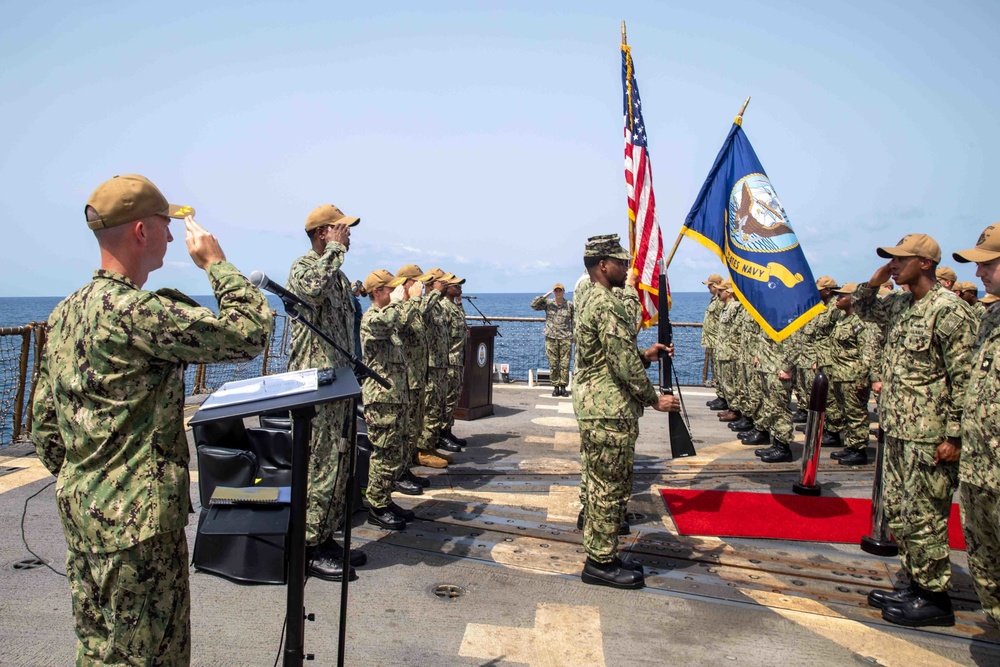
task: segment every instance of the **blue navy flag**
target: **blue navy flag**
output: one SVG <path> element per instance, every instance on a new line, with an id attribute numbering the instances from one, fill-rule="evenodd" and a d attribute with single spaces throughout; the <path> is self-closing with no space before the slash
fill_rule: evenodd
<path id="1" fill-rule="evenodd" d="M 682 228 L 682 234 L 697 241 L 717 255 L 728 268 L 735 294 L 767 334 L 776 342 L 785 339 L 826 308 L 820 299 L 811 270 L 783 207 L 761 164 L 741 127 L 741 119 L 737 117 Z"/>

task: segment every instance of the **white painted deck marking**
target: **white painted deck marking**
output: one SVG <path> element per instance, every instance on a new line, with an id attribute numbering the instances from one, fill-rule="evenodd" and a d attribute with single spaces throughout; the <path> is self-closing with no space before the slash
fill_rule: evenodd
<path id="1" fill-rule="evenodd" d="M 533 628 L 523 628 L 474 624 L 467 624 L 459 654 L 463 657 L 527 664 L 533 667 L 552 667 L 566 665 L 585 665 L 598 667 L 605 666 L 600 616 L 598 607 L 538 603 L 536 609 L 535 624 Z"/>

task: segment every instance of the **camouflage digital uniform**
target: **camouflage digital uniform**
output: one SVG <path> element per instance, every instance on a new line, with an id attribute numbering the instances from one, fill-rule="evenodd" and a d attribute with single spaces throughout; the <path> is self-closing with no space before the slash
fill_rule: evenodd
<path id="1" fill-rule="evenodd" d="M 740 380 L 743 384 L 745 401 L 742 412 L 756 423 L 757 416 L 763 401 L 763 387 L 754 360 L 758 356 L 761 343 L 761 328 L 747 309 L 743 307 L 739 311 L 736 323 L 739 343 L 738 352 L 738 367 L 740 374 Z"/>
<path id="2" fill-rule="evenodd" d="M 205 269 L 221 311 L 218 316 L 176 290 L 144 291 L 128 278 L 111 270 L 97 270 L 92 281 L 60 303 L 49 318 L 50 331 L 42 359 L 34 405 L 32 438 L 40 460 L 56 477 L 56 501 L 68 548 L 67 577 L 72 593 L 79 665 L 128 664 L 187 665 L 190 657 L 188 560 L 185 530 L 190 508 L 189 451 L 183 425 L 184 365 L 251 359 L 263 351 L 273 320 L 266 299 L 229 262 L 219 261 Z"/>
<path id="3" fill-rule="evenodd" d="M 706 309 L 703 321 L 701 341 L 701 346 L 706 349 L 712 373 L 712 379 L 718 398 L 724 398 L 725 396 L 720 378 L 720 373 L 715 350 L 718 344 L 717 340 L 720 316 L 724 305 L 717 295 L 713 295 Z"/>
<path id="4" fill-rule="evenodd" d="M 831 337 L 835 326 L 844 316 L 843 312 L 836 308 L 832 298 L 826 309 L 811 320 L 812 327 L 809 333 L 809 358 L 805 363 L 814 362 L 818 368 L 814 371 L 810 363 L 808 369 L 804 369 L 805 375 L 799 380 L 806 383 L 807 392 L 806 397 L 811 395 L 812 383 L 816 372 L 822 371 L 829 379 L 832 372 L 831 352 L 833 345 Z M 825 430 L 831 433 L 839 433 L 844 424 L 843 405 L 837 400 L 832 392 L 828 392 L 825 414 Z"/>
<path id="5" fill-rule="evenodd" d="M 344 431 L 350 408 L 350 401 L 339 401 L 318 406 L 311 426 L 306 536 L 308 546 L 316 546 L 328 540 L 336 529 L 343 512 L 347 480 L 346 456 L 348 449 Z M 286 288 L 312 307 L 312 312 L 302 314 L 346 350 L 354 350 L 354 304 L 348 279 L 340 269 L 345 259 L 346 246 L 332 240 L 326 245 L 322 256 L 311 250 L 292 264 Z M 349 359 L 322 340 L 306 327 L 292 319 L 291 324 L 292 343 L 288 364 L 289 371 L 313 368 L 341 368 L 349 366 Z"/>
<path id="6" fill-rule="evenodd" d="M 792 443 L 794 438 L 793 425 L 791 419 L 792 415 L 788 408 L 792 389 L 792 379 L 782 380 L 778 373 L 783 371 L 791 374 L 794 369 L 791 350 L 787 341 L 777 342 L 773 340 L 759 326 L 759 341 L 757 352 L 759 380 L 762 388 L 760 406 L 754 418 L 754 422 L 757 429 L 771 434 L 773 440 L 786 444 Z"/>
<path id="7" fill-rule="evenodd" d="M 461 396 L 464 379 L 465 359 L 468 327 L 466 321 L 466 315 L 463 305 L 444 298 L 442 302 L 449 316 L 448 391 L 445 402 L 444 413 L 444 431 L 448 432 L 453 428 L 455 419 L 455 412 Z"/>
<path id="8" fill-rule="evenodd" d="M 903 568 L 920 587 L 937 593 L 949 589 L 951 573 L 947 524 L 958 479 L 958 463 L 934 463 L 935 448 L 949 437 L 961 437 L 962 404 L 968 379 L 971 352 L 975 338 L 973 320 L 964 302 L 936 283 L 924 297 L 915 301 L 911 292 L 892 293 L 879 300 L 876 287 L 862 283 L 854 294 L 855 311 L 862 319 L 887 327 L 883 387 L 879 401 L 881 425 L 885 433 L 884 462 L 885 466 L 884 503 L 888 524 L 898 544 Z"/>
<path id="9" fill-rule="evenodd" d="M 573 322 L 574 306 L 572 301 L 564 300 L 563 304 L 558 304 L 555 299 L 549 300 L 542 296 L 538 296 L 531 301 L 530 306 L 533 310 L 546 312 L 546 321 L 544 331 L 546 355 L 549 363 L 551 384 L 556 387 L 564 387 L 568 384 L 570 359 L 573 336 Z"/>
<path id="10" fill-rule="evenodd" d="M 977 321 L 981 321 L 985 318 L 987 311 L 985 305 L 978 301 L 974 305 L 970 306 L 973 316 Z"/>
<path id="11" fill-rule="evenodd" d="M 424 390 L 424 422 L 418 446 L 421 451 L 432 452 L 438 445 L 440 436 L 445 429 L 445 417 L 444 412 L 448 389 L 448 374 L 450 341 L 448 333 L 449 317 L 439 290 L 433 290 L 422 298 L 433 300 L 425 314 L 425 326 L 428 333 L 428 378 Z"/>
<path id="12" fill-rule="evenodd" d="M 399 335 L 403 343 L 403 352 L 406 362 L 409 396 L 406 413 L 407 419 L 407 430 L 404 443 L 403 460 L 407 465 L 414 460 L 423 429 L 424 419 L 424 392 L 427 384 L 429 347 L 426 322 L 429 317 L 427 312 L 441 297 L 441 292 L 435 291 L 429 295 L 416 297 L 401 302 L 404 311 L 414 311 L 414 317 L 408 312 L 404 320 L 409 324 L 399 331 Z"/>
<path id="13" fill-rule="evenodd" d="M 863 322 L 857 314 L 853 313 L 838 321 L 832 332 L 828 354 L 829 390 L 833 397 L 832 402 L 836 402 L 839 408 L 835 416 L 840 418 L 839 422 L 826 418 L 830 431 L 841 433 L 843 443 L 846 448 L 864 452 L 870 439 L 870 423 L 868 405 L 871 383 L 879 381 L 881 365 L 881 343 L 879 331 L 874 324 Z"/>
<path id="14" fill-rule="evenodd" d="M 393 482 L 403 473 L 404 444 L 408 432 L 407 409 L 409 402 L 409 388 L 406 364 L 400 332 L 408 326 L 407 318 L 417 318 L 420 314 L 414 309 L 404 307 L 402 302 L 393 302 L 381 309 L 373 302 L 361 320 L 361 340 L 364 363 L 389 382 L 392 388 L 386 389 L 369 377 L 362 382 L 365 419 L 372 448 L 366 497 L 372 507 L 383 509 L 390 505 Z"/>
<path id="15" fill-rule="evenodd" d="M 718 365 L 718 379 L 724 395 L 731 410 L 738 412 L 743 404 L 742 395 L 737 380 L 738 371 L 736 366 L 738 353 L 735 326 L 735 320 L 741 307 L 737 299 L 733 298 L 729 302 L 724 304 L 720 312 L 718 326 L 716 333 L 716 345 L 714 349 L 714 355 Z"/>
<path id="16" fill-rule="evenodd" d="M 619 530 L 631 492 L 635 443 L 638 435 L 638 420 L 644 406 L 653 405 L 658 399 L 658 392 L 647 376 L 641 354 L 636 345 L 637 333 L 628 308 L 623 301 L 602 285 L 594 283 L 581 310 L 577 330 L 578 359 L 576 389 L 573 393 L 573 402 L 580 430 L 581 444 L 587 474 L 582 497 L 586 498 L 584 528 L 584 546 L 589 558 L 596 563 L 610 563 L 616 556 Z"/>
<path id="17" fill-rule="evenodd" d="M 962 451 L 959 470 L 961 503 L 964 531 L 968 547 L 969 568 L 983 611 L 1000 625 L 1000 411 L 997 407 L 1000 403 L 1000 309 L 992 309 L 980 323 L 971 365 L 971 372 L 966 389 L 962 425 Z"/>

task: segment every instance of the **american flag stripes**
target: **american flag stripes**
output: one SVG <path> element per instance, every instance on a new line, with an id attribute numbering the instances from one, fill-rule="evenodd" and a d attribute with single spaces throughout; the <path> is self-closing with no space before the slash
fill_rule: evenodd
<path id="1" fill-rule="evenodd" d="M 650 162 L 647 149 L 647 138 L 642 113 L 639 92 L 635 79 L 630 47 L 624 42 L 621 46 L 622 58 L 623 104 L 625 145 L 625 173 L 630 223 L 629 233 L 630 251 L 633 258 L 633 269 L 638 275 L 637 287 L 642 307 L 642 327 L 654 326 L 658 320 L 658 303 L 659 269 L 662 257 L 662 241 L 656 214 Z"/>

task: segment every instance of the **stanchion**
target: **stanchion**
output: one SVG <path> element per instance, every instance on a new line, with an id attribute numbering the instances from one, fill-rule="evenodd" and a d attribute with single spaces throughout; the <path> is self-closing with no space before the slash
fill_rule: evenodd
<path id="1" fill-rule="evenodd" d="M 873 484 L 872 497 L 871 529 L 870 534 L 861 538 L 860 546 L 863 551 L 875 555 L 889 557 L 898 555 L 898 547 L 889 533 L 884 508 L 883 493 L 884 432 L 880 426 L 877 437 L 876 466 Z"/>
<path id="2" fill-rule="evenodd" d="M 817 496 L 821 494 L 821 488 L 816 480 L 821 448 L 826 403 L 829 385 L 828 377 L 823 372 L 818 372 L 814 378 L 811 391 L 809 408 L 806 426 L 805 441 L 802 463 L 801 482 L 793 484 L 793 491 L 799 495 Z"/>

